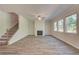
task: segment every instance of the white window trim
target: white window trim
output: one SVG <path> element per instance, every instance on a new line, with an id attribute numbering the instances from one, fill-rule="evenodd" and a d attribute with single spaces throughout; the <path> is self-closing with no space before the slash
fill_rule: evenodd
<path id="1" fill-rule="evenodd" d="M 65 32 L 66 33 L 73 34 L 77 34 L 77 24 L 78 18 L 77 13 L 74 14 L 72 14 L 66 17 L 65 16 L 65 20 L 64 24 L 65 22 L 65 28 L 64 26 Z M 75 15 L 76 14 L 77 17 L 76 22 L 76 32 L 68 32 L 67 29 L 66 22 L 66 18 L 70 16 Z"/>
<path id="2" fill-rule="evenodd" d="M 63 20 L 63 24 L 62 27 L 63 25 L 63 30 L 61 31 L 59 29 L 59 24 L 56 26 L 58 26 L 58 32 L 65 32 L 64 31 L 64 19 L 62 19 L 57 22 L 59 23 L 59 21 Z"/>

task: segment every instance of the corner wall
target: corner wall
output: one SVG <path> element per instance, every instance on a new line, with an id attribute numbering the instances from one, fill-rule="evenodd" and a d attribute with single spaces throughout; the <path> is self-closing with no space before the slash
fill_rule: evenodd
<path id="1" fill-rule="evenodd" d="M 45 35 L 50 35 L 51 32 L 49 31 L 51 30 L 50 27 L 50 21 L 46 20 L 45 23 Z"/>

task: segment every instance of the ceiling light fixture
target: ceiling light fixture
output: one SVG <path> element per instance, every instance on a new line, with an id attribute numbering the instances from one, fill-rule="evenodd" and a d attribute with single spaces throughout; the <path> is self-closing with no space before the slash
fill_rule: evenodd
<path id="1" fill-rule="evenodd" d="M 38 20 L 42 20 L 42 18 L 39 14 L 38 19 Z"/>

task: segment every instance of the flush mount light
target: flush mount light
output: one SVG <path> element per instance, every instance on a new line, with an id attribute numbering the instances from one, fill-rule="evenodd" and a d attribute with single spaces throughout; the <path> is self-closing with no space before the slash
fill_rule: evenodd
<path id="1" fill-rule="evenodd" d="M 38 20 L 42 20 L 42 18 L 39 14 L 38 19 Z"/>

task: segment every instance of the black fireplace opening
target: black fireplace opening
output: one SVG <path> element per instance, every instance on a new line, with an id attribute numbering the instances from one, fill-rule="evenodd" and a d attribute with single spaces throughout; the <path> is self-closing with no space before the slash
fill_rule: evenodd
<path id="1" fill-rule="evenodd" d="M 37 31 L 37 35 L 43 35 L 43 31 Z"/>

